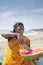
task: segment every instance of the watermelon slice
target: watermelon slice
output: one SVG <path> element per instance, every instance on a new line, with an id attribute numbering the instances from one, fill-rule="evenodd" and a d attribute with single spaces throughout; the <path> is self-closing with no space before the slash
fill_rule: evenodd
<path id="1" fill-rule="evenodd" d="M 20 55 L 24 57 L 24 58 L 28 60 L 31 59 L 37 59 L 41 57 L 43 57 L 43 48 L 34 48 L 36 49 L 32 49 L 32 51 L 26 50 L 27 49 L 20 50 Z"/>

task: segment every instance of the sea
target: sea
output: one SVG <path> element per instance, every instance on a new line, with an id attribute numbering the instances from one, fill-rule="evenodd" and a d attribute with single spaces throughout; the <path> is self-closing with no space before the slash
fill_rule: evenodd
<path id="1" fill-rule="evenodd" d="M 4 50 L 3 50 L 5 46 L 6 48 L 7 42 L 8 42 L 7 39 L 3 38 L 1 35 L 3 33 L 8 33 L 10 31 L 8 30 L 0 30 L 0 61 L 1 63 L 3 60 L 4 54 Z M 27 35 L 34 35 L 39 33 L 35 31 L 26 30 L 28 31 L 24 31 L 24 34 Z M 32 61 L 36 64 L 34 65 L 43 65 L 43 57 L 38 60 Z M 4 44 L 5 42 L 6 44 Z M 2 48 L 2 46 L 3 46 L 3 47 Z"/>

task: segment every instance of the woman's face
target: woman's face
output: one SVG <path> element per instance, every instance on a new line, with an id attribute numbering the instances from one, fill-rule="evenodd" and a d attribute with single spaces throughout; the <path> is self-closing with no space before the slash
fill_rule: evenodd
<path id="1" fill-rule="evenodd" d="M 23 34 L 24 30 L 24 26 L 20 25 L 21 26 L 18 26 L 15 30 L 16 33 Z"/>

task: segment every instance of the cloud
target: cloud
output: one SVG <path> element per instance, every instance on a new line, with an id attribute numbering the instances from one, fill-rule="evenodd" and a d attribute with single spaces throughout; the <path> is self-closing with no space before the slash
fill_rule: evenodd
<path id="1" fill-rule="evenodd" d="M 0 22 L 1 26 L 0 24 L 0 29 L 7 29 L 11 30 L 15 22 L 23 22 L 25 26 L 25 29 L 28 29 L 35 28 L 35 26 L 38 27 L 38 25 L 40 28 L 40 25 L 39 25 L 41 20 L 41 16 L 39 21 L 39 15 L 36 13 L 39 12 L 43 11 L 43 9 L 37 9 L 32 11 L 33 14 L 29 15 L 26 15 L 25 13 L 29 13 L 25 11 L 26 12 L 24 13 L 25 14 L 21 13 L 21 11 L 16 10 L 18 11 L 14 10 L 16 11 L 8 11 L 0 12 Z"/>
<path id="2" fill-rule="evenodd" d="M 43 8 L 39 8 L 41 9 L 35 9 L 33 12 L 39 13 L 43 13 Z"/>
<path id="3" fill-rule="evenodd" d="M 7 17 L 11 15 L 13 13 L 11 12 L 2 12 L 1 14 L 0 12 L 0 16 L 3 17 Z"/>
<path id="4" fill-rule="evenodd" d="M 32 21 L 29 16 L 17 16 L 13 15 L 16 13 L 14 12 L 4 12 L 0 13 L 0 15 L 1 19 L 0 17 L 0 22 L 1 26 L 0 24 L 0 29 L 12 29 L 13 26 L 15 22 L 23 22 L 25 26 L 26 30 L 27 28 L 27 23 L 29 23 L 29 25 Z"/>

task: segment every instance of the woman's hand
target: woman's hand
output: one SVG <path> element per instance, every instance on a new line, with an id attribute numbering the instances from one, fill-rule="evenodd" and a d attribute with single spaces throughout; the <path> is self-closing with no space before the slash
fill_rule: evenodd
<path id="1" fill-rule="evenodd" d="M 23 35 L 19 35 L 21 34 L 17 35 L 18 39 L 17 39 L 22 45 L 24 42 Z"/>
<path id="2" fill-rule="evenodd" d="M 32 50 L 28 45 L 27 46 L 25 42 L 23 45 L 24 49 L 28 49 L 26 50 L 32 51 Z"/>
<path id="3" fill-rule="evenodd" d="M 27 45 L 26 44 L 24 41 L 22 34 L 18 39 L 18 40 L 22 45 L 24 48 L 25 49 L 32 51 L 32 49 Z"/>

